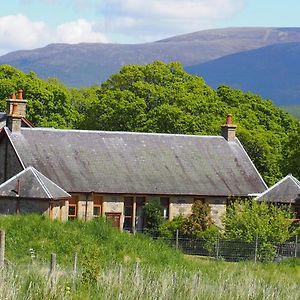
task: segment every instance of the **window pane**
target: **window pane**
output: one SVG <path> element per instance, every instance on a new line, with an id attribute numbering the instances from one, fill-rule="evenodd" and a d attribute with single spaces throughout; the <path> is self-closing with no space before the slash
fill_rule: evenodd
<path id="1" fill-rule="evenodd" d="M 101 212 L 101 207 L 100 206 L 96 206 L 96 208 L 94 205 L 93 211 L 93 215 L 96 216 L 100 216 Z"/>
<path id="2" fill-rule="evenodd" d="M 124 197 L 124 205 L 127 206 L 133 206 L 133 197 Z"/>
<path id="3" fill-rule="evenodd" d="M 124 208 L 124 215 L 127 216 L 132 216 L 132 207 L 128 207 L 128 206 Z"/>
<path id="4" fill-rule="evenodd" d="M 74 216 L 76 215 L 76 206 L 69 206 L 69 215 Z"/>
<path id="5" fill-rule="evenodd" d="M 145 197 L 136 197 L 136 206 L 144 206 L 145 204 Z"/>
<path id="6" fill-rule="evenodd" d="M 124 224 L 123 228 L 126 230 L 131 230 L 132 228 L 132 218 L 125 218 L 124 220 Z"/>

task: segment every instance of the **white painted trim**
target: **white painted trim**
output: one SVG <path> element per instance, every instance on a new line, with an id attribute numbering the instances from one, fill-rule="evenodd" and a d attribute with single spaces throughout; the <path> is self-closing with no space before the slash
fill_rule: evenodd
<path id="1" fill-rule="evenodd" d="M 251 164 L 261 180 L 264 185 L 267 190 L 268 188 L 268 187 L 265 182 L 261 175 L 258 171 L 253 162 L 249 156 L 245 149 L 237 137 L 235 138 L 237 142 L 240 146 L 246 155 Z"/>

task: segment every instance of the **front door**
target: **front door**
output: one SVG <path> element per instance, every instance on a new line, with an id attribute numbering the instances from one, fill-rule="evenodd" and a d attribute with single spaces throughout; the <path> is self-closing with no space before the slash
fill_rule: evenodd
<path id="1" fill-rule="evenodd" d="M 113 227 L 118 228 L 120 228 L 120 223 L 121 213 L 107 212 L 104 214 L 106 215 L 106 219 L 110 221 Z"/>

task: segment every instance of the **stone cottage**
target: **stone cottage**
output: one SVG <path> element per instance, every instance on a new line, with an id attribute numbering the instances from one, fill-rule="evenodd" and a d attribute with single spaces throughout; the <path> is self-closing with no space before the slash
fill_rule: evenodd
<path id="1" fill-rule="evenodd" d="M 245 197 L 263 192 L 268 188 L 235 134 L 236 126 L 231 123 L 231 115 L 227 116 L 226 124 L 222 126 L 222 136 L 207 136 L 172 134 L 70 130 L 47 128 L 27 128 L 21 126 L 21 119 L 25 117 L 26 102 L 20 95 L 17 99 L 8 99 L 7 126 L 3 127 L 0 133 L 0 203 L 0 213 L 8 213 L 6 206 L 7 201 L 16 201 L 15 197 L 28 201 L 37 201 L 40 196 L 34 197 L 31 189 L 23 187 L 31 183 L 23 179 L 35 174 L 59 188 L 59 192 L 64 191 L 62 198 L 57 197 L 57 191 L 53 193 L 53 197 L 44 197 L 38 201 L 44 205 L 42 210 L 32 206 L 32 211 L 37 211 L 62 220 L 78 218 L 89 219 L 100 216 L 111 219 L 116 227 L 123 228 L 132 231 L 143 229 L 143 208 L 146 202 L 158 199 L 162 206 L 162 216 L 166 219 L 170 219 L 179 214 L 186 215 L 190 213 L 192 204 L 197 200 L 205 201 L 211 206 L 213 218 L 218 225 L 225 210 L 228 197 L 233 196 Z M 21 186 L 19 194 L 12 192 L 12 183 Z M 22 212 L 22 205 L 14 209 L 10 208 L 10 212 Z M 14 180 L 7 186 L 7 181 L 15 176 Z M 32 167 L 27 174 L 21 172 Z"/>

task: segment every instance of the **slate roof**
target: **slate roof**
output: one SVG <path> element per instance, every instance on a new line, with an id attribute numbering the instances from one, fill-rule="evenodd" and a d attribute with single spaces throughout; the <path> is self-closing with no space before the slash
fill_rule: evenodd
<path id="1" fill-rule="evenodd" d="M 261 201 L 275 202 L 286 203 L 295 203 L 297 199 L 299 202 L 300 198 L 300 181 L 290 174 L 289 174 L 274 185 L 268 189 L 255 199 Z"/>
<path id="2" fill-rule="evenodd" d="M 68 193 L 58 186 L 53 182 L 47 178 L 33 167 L 28 167 L 16 175 L 0 185 L 0 197 L 16 197 L 18 192 L 18 184 L 19 186 L 19 196 L 17 197 L 24 198 L 52 199 L 58 200 L 72 197 Z"/>
<path id="3" fill-rule="evenodd" d="M 72 130 L 60 130 L 48 128 L 22 128 L 20 133 L 11 133 L 6 127 L 6 131 L 24 166 L 33 166 L 68 192 L 88 192 L 133 194 L 150 194 L 226 196 L 232 195 L 245 196 L 250 194 L 263 192 L 267 187 L 237 138 L 234 142 L 227 142 L 222 136 L 204 136 L 169 134 L 118 132 Z"/>

